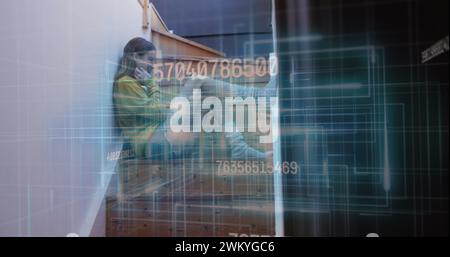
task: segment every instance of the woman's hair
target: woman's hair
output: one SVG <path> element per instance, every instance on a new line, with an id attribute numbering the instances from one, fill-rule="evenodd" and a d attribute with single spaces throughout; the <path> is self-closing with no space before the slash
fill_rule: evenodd
<path id="1" fill-rule="evenodd" d="M 115 75 L 115 81 L 121 77 L 126 75 L 134 77 L 134 72 L 136 68 L 136 62 L 134 61 L 133 54 L 138 53 L 136 54 L 142 55 L 149 51 L 153 51 L 156 50 L 155 46 L 150 42 L 143 38 L 137 37 L 130 40 L 125 46 L 123 51 L 123 55 L 120 61 L 119 66 Z"/>

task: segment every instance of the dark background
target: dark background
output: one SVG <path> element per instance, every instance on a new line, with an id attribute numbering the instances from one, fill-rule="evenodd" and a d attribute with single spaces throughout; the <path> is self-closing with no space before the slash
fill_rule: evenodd
<path id="1" fill-rule="evenodd" d="M 286 39 L 301 35 L 317 33 L 324 35 L 324 39 L 319 43 L 278 42 L 281 65 L 281 103 L 283 107 L 293 110 L 300 110 L 306 106 L 314 106 L 318 108 L 323 105 L 340 106 L 345 103 L 340 100 L 322 101 L 318 100 L 302 101 L 293 101 L 293 95 L 300 97 L 306 92 L 298 90 L 301 83 L 290 83 L 290 71 L 298 69 L 306 73 L 315 67 L 299 55 L 295 60 L 299 64 L 293 66 L 289 59 L 292 52 L 328 48 L 340 48 L 364 45 L 373 45 L 384 49 L 385 62 L 383 66 L 375 69 L 384 69 L 387 103 L 401 104 L 405 112 L 405 121 L 388 119 L 388 133 L 390 142 L 390 159 L 392 176 L 389 207 L 363 210 L 351 207 L 354 199 L 350 198 L 347 208 L 339 208 L 332 199 L 325 202 L 328 206 L 323 213 L 301 211 L 301 205 L 291 211 L 289 207 L 301 197 L 320 203 L 325 199 L 309 197 L 302 194 L 305 188 L 298 188 L 297 184 L 312 185 L 300 177 L 284 177 L 286 216 L 285 225 L 287 235 L 304 236 L 363 236 L 370 232 L 375 232 L 382 236 L 448 236 L 448 51 L 424 64 L 421 63 L 421 52 L 448 35 L 448 1 L 276 1 L 278 38 Z M 283 136 L 284 160 L 300 160 L 301 144 L 290 144 L 294 139 L 289 136 Z M 308 119 L 282 114 L 281 127 L 307 122 L 313 124 L 320 124 L 320 120 L 314 117 Z M 368 187 L 362 184 L 347 185 L 358 192 L 368 191 Z M 380 190 L 371 192 L 374 196 L 378 195 Z M 395 148 L 396 142 L 405 146 Z M 402 132 L 405 138 L 400 142 Z M 388 115 L 394 112 L 388 111 Z"/>

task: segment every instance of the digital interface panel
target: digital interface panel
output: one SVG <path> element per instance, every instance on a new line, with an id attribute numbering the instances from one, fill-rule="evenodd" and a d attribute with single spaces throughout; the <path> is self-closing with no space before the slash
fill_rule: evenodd
<path id="1" fill-rule="evenodd" d="M 276 0 L 182 1 L 175 0 L 107 1 L 43 1 L 3 2 L 0 9 L 0 107 L 2 120 L 0 127 L 0 236 L 205 237 L 284 237 L 309 236 L 332 237 L 448 236 L 448 1 L 397 0 L 389 1 Z M 19 17 L 20 9 L 34 22 L 30 24 Z"/>

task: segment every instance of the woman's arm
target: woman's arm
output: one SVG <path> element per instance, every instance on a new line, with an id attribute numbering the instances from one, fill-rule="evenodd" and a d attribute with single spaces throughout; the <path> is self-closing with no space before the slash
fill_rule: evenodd
<path id="1" fill-rule="evenodd" d="M 115 93 L 114 96 L 116 106 L 119 115 L 132 115 L 139 116 L 143 118 L 152 118 L 156 115 L 160 115 L 162 106 L 161 105 L 159 88 L 155 87 L 151 88 L 149 94 L 143 89 L 138 81 L 129 77 L 124 77 L 118 81 L 117 86 L 118 88 Z"/>

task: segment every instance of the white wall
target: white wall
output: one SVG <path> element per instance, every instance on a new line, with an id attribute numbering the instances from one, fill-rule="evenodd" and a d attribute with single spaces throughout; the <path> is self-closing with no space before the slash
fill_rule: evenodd
<path id="1" fill-rule="evenodd" d="M 0 2 L 0 236 L 64 236 L 70 232 L 88 235 L 102 198 L 102 194 L 115 163 L 106 162 L 106 153 L 118 145 L 113 143 L 109 129 L 112 125 L 110 111 L 112 78 L 114 66 L 125 43 L 134 36 L 147 36 L 146 31 L 141 30 L 142 12 L 137 0 L 11 0 Z"/>

